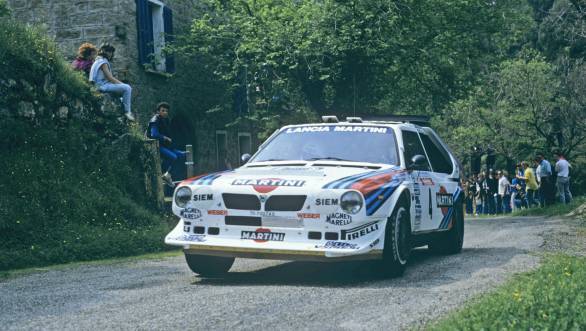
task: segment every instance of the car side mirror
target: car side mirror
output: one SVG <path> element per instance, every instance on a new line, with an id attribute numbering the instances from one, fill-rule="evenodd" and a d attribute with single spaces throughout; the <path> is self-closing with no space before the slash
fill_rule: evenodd
<path id="1" fill-rule="evenodd" d="M 247 163 L 251 157 L 251 155 L 247 153 L 246 153 L 241 156 L 241 161 L 242 159 L 243 164 Z"/>
<path id="2" fill-rule="evenodd" d="M 411 165 L 410 163 L 407 167 L 407 170 L 411 171 L 416 170 L 418 170 L 424 167 L 424 166 L 427 161 L 425 156 L 419 154 L 414 156 L 413 156 L 411 160 Z"/>

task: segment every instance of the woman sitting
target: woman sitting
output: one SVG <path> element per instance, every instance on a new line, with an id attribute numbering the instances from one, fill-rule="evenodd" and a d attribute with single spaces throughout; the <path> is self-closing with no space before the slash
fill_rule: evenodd
<path id="1" fill-rule="evenodd" d="M 78 50 L 78 54 L 76 58 L 71 65 L 74 70 L 84 72 L 87 78 L 89 75 L 92 66 L 96 57 L 98 50 L 93 44 L 89 43 L 83 43 Z"/>
<path id="2" fill-rule="evenodd" d="M 91 82 L 95 83 L 99 91 L 105 93 L 112 93 L 118 95 L 122 94 L 122 100 L 124 107 L 126 118 L 131 121 L 135 121 L 135 119 L 131 112 L 131 98 L 132 88 L 127 84 L 121 82 L 112 75 L 112 71 L 110 63 L 114 58 L 115 48 L 109 44 L 105 44 L 101 46 L 96 59 L 91 68 L 89 79 Z"/>

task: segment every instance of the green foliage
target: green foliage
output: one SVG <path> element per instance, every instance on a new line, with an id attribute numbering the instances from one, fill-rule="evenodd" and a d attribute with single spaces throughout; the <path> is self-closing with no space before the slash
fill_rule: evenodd
<path id="1" fill-rule="evenodd" d="M 518 276 L 512 281 L 495 292 L 480 298 L 462 310 L 450 316 L 446 319 L 430 327 L 431 330 L 582 330 L 586 324 L 586 261 L 585 257 L 572 257 L 560 255 L 554 255 L 546 258 L 542 267 L 535 271 Z"/>
<path id="2" fill-rule="evenodd" d="M 5 0 L 0 0 L 0 18 L 7 17 L 9 14 L 10 16 L 10 11 Z"/>
<path id="3" fill-rule="evenodd" d="M 532 27 L 527 6 L 520 5 L 460 0 L 448 1 L 402 1 L 391 3 L 382 0 L 368 1 L 312 1 L 250 0 L 233 2 L 205 0 L 207 11 L 194 21 L 189 34 L 178 42 L 179 53 L 193 55 L 199 65 L 205 66 L 232 91 L 245 90 L 252 118 L 268 126 L 276 119 L 286 122 L 292 118 L 311 116 L 312 112 L 344 115 L 376 113 L 428 113 L 438 111 L 447 102 L 462 94 L 475 80 L 478 73 L 505 55 L 510 44 L 523 36 L 523 31 Z M 234 104 L 217 100 L 217 107 L 230 109 Z"/>
<path id="4" fill-rule="evenodd" d="M 144 179 L 148 155 L 137 133 L 126 134 L 124 139 L 118 138 L 128 132 L 128 128 L 117 120 L 120 114 L 101 110 L 100 97 L 93 95 L 89 86 L 82 76 L 72 71 L 57 51 L 53 42 L 41 32 L 8 19 L 0 22 L 0 141 L 3 147 L 0 151 L 0 258 L 0 270 L 134 254 L 164 249 L 163 237 L 168 228 L 165 217 L 157 213 L 144 188 Z"/>
<path id="5" fill-rule="evenodd" d="M 567 214 L 579 207 L 586 202 L 586 197 L 581 196 L 579 197 L 575 197 L 570 204 L 557 204 L 544 208 L 540 208 L 522 209 L 517 211 L 512 214 L 514 216 L 562 216 Z"/>

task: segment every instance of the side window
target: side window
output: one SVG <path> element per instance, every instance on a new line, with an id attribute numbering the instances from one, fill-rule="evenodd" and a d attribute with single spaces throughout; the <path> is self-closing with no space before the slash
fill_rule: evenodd
<path id="1" fill-rule="evenodd" d="M 434 172 L 438 172 L 442 173 L 451 174 L 453 170 L 453 165 L 448 153 L 439 142 L 431 138 L 426 134 L 421 133 L 420 136 L 428 156 Z"/>
<path id="2" fill-rule="evenodd" d="M 152 70 L 171 73 L 175 72 L 175 64 L 173 56 L 164 54 L 163 50 L 166 44 L 172 43 L 174 38 L 173 31 L 173 14 L 171 9 L 158 0 L 137 0 L 137 22 L 139 63 L 147 67 Z"/>
<path id="3" fill-rule="evenodd" d="M 414 156 L 419 154 L 424 156 L 426 155 L 418 135 L 416 132 L 410 131 L 402 131 L 403 142 L 404 146 L 404 152 L 405 162 L 408 164 Z M 429 171 L 429 165 L 428 165 L 420 170 Z"/>

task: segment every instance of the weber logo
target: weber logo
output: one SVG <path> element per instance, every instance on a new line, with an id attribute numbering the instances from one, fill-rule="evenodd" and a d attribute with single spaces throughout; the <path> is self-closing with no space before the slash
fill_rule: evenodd
<path id="1" fill-rule="evenodd" d="M 257 242 L 278 241 L 284 241 L 285 233 L 278 233 L 267 231 L 259 231 L 265 229 L 260 229 L 256 231 L 241 231 L 241 239 L 246 240 L 253 240 Z"/>
<path id="2" fill-rule="evenodd" d="M 372 222 L 364 225 L 347 230 L 343 230 L 341 231 L 341 235 L 343 240 L 354 240 L 366 235 L 379 229 L 378 223 L 376 222 Z"/>
<path id="3" fill-rule="evenodd" d="M 448 193 L 437 193 L 436 195 L 437 207 L 452 207 L 453 205 L 453 195 Z"/>

